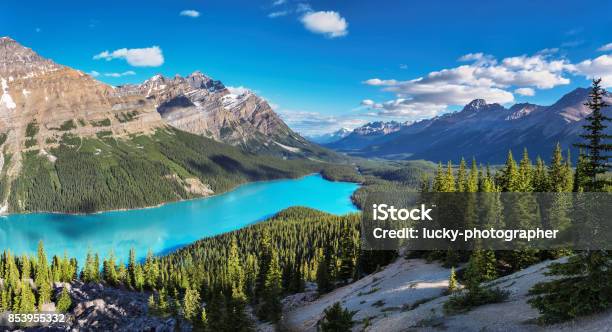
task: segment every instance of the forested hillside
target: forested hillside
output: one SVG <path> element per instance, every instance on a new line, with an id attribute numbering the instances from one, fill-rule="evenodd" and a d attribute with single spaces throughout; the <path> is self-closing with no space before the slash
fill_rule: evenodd
<path id="1" fill-rule="evenodd" d="M 237 148 L 202 137 L 171 128 L 164 128 L 151 135 L 135 135 L 125 139 L 102 136 L 97 138 L 84 138 L 65 134 L 57 146 L 46 151 L 33 150 L 22 153 L 22 171 L 20 176 L 12 182 L 9 193 L 5 173 L 0 181 L 4 197 L 8 197 L 10 212 L 52 211 L 73 212 L 90 212 L 113 209 L 150 206 L 165 202 L 204 196 L 224 192 L 241 183 L 252 181 L 296 177 L 319 170 L 322 164 L 303 160 L 289 160 L 247 153 Z M 5 158 L 12 157 L 8 153 Z"/>

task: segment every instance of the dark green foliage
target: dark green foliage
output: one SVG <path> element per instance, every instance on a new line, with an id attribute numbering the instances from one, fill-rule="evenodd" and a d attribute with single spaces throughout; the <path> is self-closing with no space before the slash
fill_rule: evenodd
<path id="1" fill-rule="evenodd" d="M 56 310 L 59 312 L 67 312 L 70 308 L 72 305 L 72 301 L 70 296 L 66 287 L 63 287 L 59 297 L 57 301 Z"/>
<path id="2" fill-rule="evenodd" d="M 68 120 L 61 124 L 60 129 L 60 131 L 68 131 L 77 128 L 75 123 L 74 120 L 70 119 L 72 120 Z"/>
<path id="3" fill-rule="evenodd" d="M 7 138 L 7 134 L 5 133 L 0 133 L 0 146 L 4 144 L 5 143 Z"/>
<path id="4" fill-rule="evenodd" d="M 509 292 L 497 288 L 493 289 L 486 288 L 479 286 L 477 288 L 459 293 L 452 296 L 450 298 L 444 305 L 444 311 L 450 314 L 465 312 L 470 310 L 474 307 L 492 303 L 497 303 L 505 301 L 509 297 Z"/>
<path id="5" fill-rule="evenodd" d="M 48 151 L 58 159 L 53 163 L 33 152 L 23 154 L 23 173 L 12 183 L 9 201 L 11 210 L 15 212 L 49 211 L 88 212 L 121 208 L 132 208 L 156 205 L 163 202 L 192 198 L 196 195 L 187 192 L 182 181 L 187 178 L 197 178 L 204 184 L 208 184 L 215 193 L 227 191 L 244 182 L 282 178 L 294 178 L 317 170 L 321 166 L 311 162 L 250 155 L 227 145 L 176 130 L 160 131 L 152 136 L 141 136 L 126 140 L 107 139 L 103 142 L 93 139 L 82 139 L 66 132 L 60 146 Z"/>
<path id="6" fill-rule="evenodd" d="M 92 126 L 97 127 L 107 127 L 111 125 L 111 122 L 109 118 L 97 121 L 91 121 Z"/>
<path id="7" fill-rule="evenodd" d="M 353 319 L 355 312 L 348 311 L 347 309 L 343 309 L 339 302 L 336 302 L 330 307 L 324 310 L 324 315 L 323 319 L 320 324 L 321 331 L 326 332 L 350 332 L 354 324 Z"/>
<path id="8" fill-rule="evenodd" d="M 129 122 L 134 120 L 134 118 L 140 113 L 137 111 L 131 111 L 129 112 L 124 112 L 117 114 L 115 114 L 115 118 L 121 123 Z"/>
<path id="9" fill-rule="evenodd" d="M 39 127 L 35 120 L 29 123 L 28 124 L 26 128 L 26 137 L 31 138 L 35 137 L 39 131 Z"/>

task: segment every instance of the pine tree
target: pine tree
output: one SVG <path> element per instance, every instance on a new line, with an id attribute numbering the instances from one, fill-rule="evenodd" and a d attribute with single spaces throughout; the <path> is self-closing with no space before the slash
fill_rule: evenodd
<path id="1" fill-rule="evenodd" d="M 548 177 L 548 173 L 546 169 L 546 166 L 543 160 L 538 156 L 536 160 L 536 165 L 533 174 L 533 192 L 548 192 L 550 189 L 550 183 Z"/>
<path id="2" fill-rule="evenodd" d="M 35 297 L 30 286 L 27 282 L 21 282 L 21 292 L 19 298 L 18 304 L 19 304 L 17 312 L 20 313 L 32 313 L 36 310 L 35 307 Z"/>
<path id="3" fill-rule="evenodd" d="M 320 294 L 327 293 L 333 289 L 333 283 L 331 279 L 332 278 L 330 270 L 331 259 L 331 255 L 329 246 L 326 246 L 324 250 L 319 252 L 317 271 L 316 275 L 317 289 Z"/>
<path id="4" fill-rule="evenodd" d="M 473 158 L 470 171 L 468 177 L 467 184 L 465 190 L 467 192 L 476 192 L 478 191 L 479 179 L 479 173 L 477 165 L 475 158 Z"/>
<path id="5" fill-rule="evenodd" d="M 523 156 L 519 164 L 518 178 L 516 188 L 517 192 L 533 192 L 533 166 L 530 161 L 527 149 L 525 147 L 523 154 Z"/>
<path id="6" fill-rule="evenodd" d="M 201 319 L 200 312 L 201 303 L 200 302 L 200 295 L 197 289 L 191 289 L 187 288 L 185 292 L 183 300 L 183 310 L 185 318 L 193 323 L 195 323 L 197 319 Z"/>
<path id="7" fill-rule="evenodd" d="M 452 293 L 456 291 L 458 287 L 456 274 L 455 269 L 453 266 L 451 269 L 449 280 L 448 289 L 448 293 Z"/>
<path id="8" fill-rule="evenodd" d="M 231 296 L 228 306 L 227 313 L 229 322 L 232 322 L 232 326 L 235 331 L 248 331 L 252 330 L 252 324 L 245 311 L 247 299 L 245 293 L 245 274 L 240 263 L 237 241 L 236 237 L 233 236 L 229 252 L 228 263 L 228 279 L 230 284 Z"/>
<path id="9" fill-rule="evenodd" d="M 157 307 L 154 294 L 151 294 L 148 299 L 147 303 L 148 307 L 148 313 L 151 315 L 156 315 L 158 314 Z"/>
<path id="10" fill-rule="evenodd" d="M 445 178 L 443 174 L 442 164 L 440 162 L 437 167 L 437 168 L 433 182 L 432 190 L 435 192 L 441 192 L 443 191 Z"/>
<path id="11" fill-rule="evenodd" d="M 209 330 L 209 327 L 207 313 L 205 308 L 203 308 L 201 312 L 200 321 L 200 331 L 205 332 Z"/>
<path id="12" fill-rule="evenodd" d="M 330 307 L 324 310 L 324 317 L 321 323 L 321 332 L 350 332 L 354 324 L 353 320 L 354 312 L 351 312 L 346 309 L 343 309 L 339 302 L 336 302 Z"/>
<path id="13" fill-rule="evenodd" d="M 602 191 L 610 181 L 599 177 L 607 172 L 610 167 L 607 160 L 611 157 L 605 153 L 612 150 L 612 144 L 607 142 L 612 136 L 606 134 L 607 122 L 612 121 L 612 118 L 608 117 L 603 113 L 604 109 L 608 106 L 603 99 L 607 92 L 601 86 L 601 78 L 593 80 L 589 101 L 585 104 L 593 112 L 586 118 L 587 124 L 583 125 L 585 132 L 580 137 L 584 138 L 586 142 L 575 144 L 575 146 L 586 150 L 586 158 L 585 177 L 591 178 L 586 191 Z"/>
<path id="14" fill-rule="evenodd" d="M 511 151 L 509 151 L 507 157 L 504 169 L 502 171 L 498 180 L 500 184 L 501 190 L 505 192 L 517 192 L 519 188 L 518 183 L 519 174 L 518 167 L 514 159 Z"/>
<path id="15" fill-rule="evenodd" d="M 551 162 L 549 167 L 549 171 L 550 191 L 555 192 L 565 192 L 571 190 L 572 188 L 567 188 L 568 181 L 567 177 L 571 177 L 571 174 L 568 174 L 566 164 L 563 157 L 561 148 L 559 142 L 555 148 Z"/>
<path id="16" fill-rule="evenodd" d="M 443 189 L 442 192 L 455 192 L 456 190 L 455 183 L 455 179 L 453 173 L 453 167 L 451 162 L 449 161 L 447 164 L 447 168 L 446 173 L 444 177 L 442 189 Z"/>
<path id="17" fill-rule="evenodd" d="M 72 305 L 72 301 L 68 291 L 66 287 L 63 287 L 61 293 L 57 302 L 56 308 L 58 312 L 67 312 L 70 308 Z"/>
<path id="18" fill-rule="evenodd" d="M 342 236 L 340 240 L 340 265 L 337 278 L 343 282 L 347 283 L 353 278 L 355 270 L 355 251 L 352 230 L 349 225 L 344 226 L 344 227 Z"/>
<path id="19" fill-rule="evenodd" d="M 266 276 L 264 293 L 262 307 L 262 318 L 273 322 L 277 322 L 280 320 L 282 311 L 281 297 L 283 292 L 282 285 L 282 278 L 278 255 L 277 253 L 273 253 L 272 259 Z"/>
<path id="20" fill-rule="evenodd" d="M 262 294 L 265 288 L 265 280 L 269 267 L 272 257 L 272 251 L 271 238 L 269 232 L 265 229 L 261 234 L 259 245 L 259 252 L 258 263 L 259 269 L 256 284 L 255 294 L 258 298 Z"/>
<path id="21" fill-rule="evenodd" d="M 135 286 L 136 272 L 136 266 L 135 255 L 136 257 L 135 249 L 132 247 L 129 251 L 129 256 L 128 265 L 127 270 L 128 268 L 128 285 L 133 287 Z"/>
<path id="22" fill-rule="evenodd" d="M 464 158 L 461 158 L 460 164 L 459 167 L 457 174 L 456 185 L 456 191 L 459 192 L 466 192 L 467 185 L 468 181 L 467 176 L 466 163 Z"/>

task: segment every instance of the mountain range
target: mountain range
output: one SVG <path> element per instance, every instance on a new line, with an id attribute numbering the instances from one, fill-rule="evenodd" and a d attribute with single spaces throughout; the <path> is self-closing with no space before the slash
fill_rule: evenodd
<path id="1" fill-rule="evenodd" d="M 306 138 L 311 141 L 318 144 L 327 144 L 335 142 L 340 140 L 352 133 L 352 130 L 346 128 L 342 128 L 338 130 L 331 133 L 327 133 L 323 134 L 306 136 Z"/>
<path id="2" fill-rule="evenodd" d="M 546 159 L 550 158 L 554 146 L 559 142 L 563 148 L 572 150 L 574 158 L 578 155 L 572 144 L 581 141 L 582 127 L 591 111 L 583 104 L 589 99 L 589 89 L 577 88 L 567 94 L 550 106 L 544 106 L 527 103 L 516 104 L 508 108 L 496 103 L 490 104 L 482 99 L 474 99 L 461 110 L 410 124 L 399 124 L 395 122 L 365 126 L 357 129 L 342 139 L 325 146 L 352 155 L 393 159 L 423 159 L 435 161 L 458 160 L 463 157 L 470 159 L 474 157 L 481 162 L 502 163 L 510 150 L 519 155 L 525 147 L 534 158 L 537 154 Z M 393 130 L 372 130 L 372 128 L 393 128 Z M 612 99 L 608 97 L 607 102 L 611 104 Z"/>
<path id="3" fill-rule="evenodd" d="M 309 142 L 291 130 L 274 112 L 264 99 L 249 91 L 235 91 L 199 72 L 183 77 L 168 78 L 158 75 L 138 85 L 110 86 L 81 71 L 58 64 L 41 56 L 8 37 L 1 37 L 0 45 L 0 212 L 62 211 L 73 212 L 88 212 L 109 209 L 147 206 L 174 200 L 208 195 L 227 190 L 242 182 L 297 176 L 316 170 L 316 162 L 337 158 L 337 154 Z"/>

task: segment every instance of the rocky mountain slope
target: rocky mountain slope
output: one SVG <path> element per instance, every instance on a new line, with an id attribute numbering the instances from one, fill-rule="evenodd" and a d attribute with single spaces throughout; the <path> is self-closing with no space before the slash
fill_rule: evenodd
<path id="1" fill-rule="evenodd" d="M 316 169 L 311 161 L 302 159 L 291 162 L 269 156 L 270 154 L 287 157 L 316 157 L 335 154 L 310 144 L 286 127 L 263 100 L 252 94 L 233 95 L 220 83 L 209 79 L 200 73 L 166 82 L 160 77 L 147 81 L 142 86 L 117 88 L 104 84 L 77 70 L 54 63 L 7 37 L 2 37 L 0 44 L 0 213 L 43 211 L 89 212 L 119 208 L 130 208 L 154 205 L 164 202 L 208 195 L 228 190 L 237 184 L 250 181 L 300 176 Z M 188 100 L 185 94 L 193 99 L 192 106 L 180 109 L 196 112 L 195 118 L 181 122 L 177 107 Z M 200 102 L 208 104 L 222 103 L 217 109 L 204 109 L 195 105 Z M 203 136 L 198 136 L 176 129 L 172 125 L 186 129 Z M 209 139 L 204 136 L 238 145 L 233 146 Z"/>
<path id="2" fill-rule="evenodd" d="M 589 89 L 578 88 L 564 96 L 553 105 L 545 106 L 523 103 L 506 108 L 498 104 L 489 104 L 481 99 L 473 100 L 460 111 L 413 123 L 389 134 L 378 135 L 368 140 L 355 140 L 356 132 L 328 147 L 362 156 L 396 159 L 424 159 L 436 161 L 457 160 L 463 157 L 468 158 L 475 157 L 481 162 L 499 163 L 504 161 L 509 149 L 517 154 L 527 147 L 532 156 L 539 155 L 547 160 L 550 156 L 553 148 L 558 141 L 565 149 L 572 148 L 574 157 L 578 155 L 571 145 L 580 140 L 578 136 L 582 131 L 585 117 L 591 112 L 584 104 L 588 98 Z"/>
<path id="3" fill-rule="evenodd" d="M 448 277 L 451 271 L 437 263 L 428 263 L 424 260 L 398 258 L 395 262 L 385 267 L 380 271 L 318 298 L 305 296 L 301 294 L 292 296 L 304 298 L 299 304 L 286 302 L 286 310 L 282 324 L 287 330 L 304 331 L 317 331 L 317 323 L 323 316 L 323 310 L 339 301 L 344 308 L 355 312 L 353 331 L 501 331 L 604 331 L 608 331 L 612 321 L 612 312 L 582 318 L 575 321 L 547 326 L 538 325 L 535 320 L 540 314 L 526 302 L 529 298 L 528 292 L 536 283 L 551 279 L 545 274 L 551 261 L 540 263 L 487 283 L 492 287 L 498 287 L 511 293 L 505 302 L 480 306 L 461 314 L 452 315 L 444 313 L 443 304 L 450 298 L 444 292 L 448 286 Z"/>
<path id="4" fill-rule="evenodd" d="M 249 152 L 269 154 L 292 158 L 297 157 L 328 157 L 329 152 L 309 142 L 290 129 L 272 109 L 268 102 L 251 91 L 241 88 L 237 89 L 225 87 L 220 81 L 215 80 L 197 71 L 185 77 L 177 76 L 170 78 L 157 75 L 139 85 L 128 85 L 119 87 L 118 91 L 124 96 L 138 95 L 152 101 L 162 117 L 168 124 L 185 131 L 243 148 Z"/>

